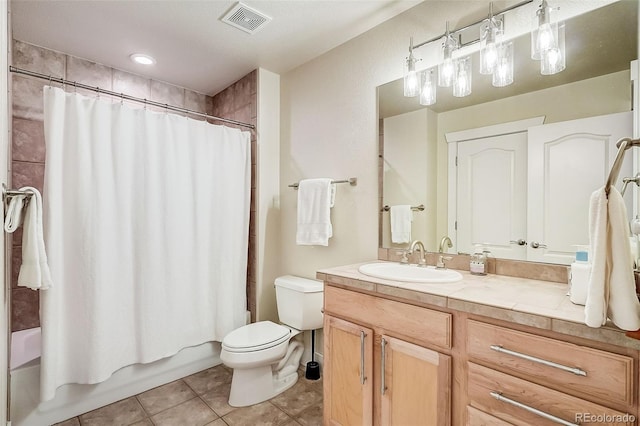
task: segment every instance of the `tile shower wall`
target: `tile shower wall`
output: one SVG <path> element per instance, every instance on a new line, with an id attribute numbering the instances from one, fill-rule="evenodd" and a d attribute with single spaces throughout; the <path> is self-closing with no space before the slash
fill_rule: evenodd
<path id="1" fill-rule="evenodd" d="M 214 98 L 193 91 L 112 68 L 15 40 L 12 46 L 12 62 L 15 67 L 25 69 L 74 81 L 159 102 L 210 114 L 214 108 Z M 44 180 L 45 154 L 42 89 L 49 82 L 12 73 L 12 98 L 13 106 L 11 168 L 11 187 L 34 186 L 42 191 Z M 22 234 L 20 228 L 13 236 L 11 255 L 12 261 L 12 331 L 16 331 L 39 326 L 39 292 L 17 286 L 17 277 L 21 260 L 21 246 Z M 240 108 L 224 107 L 244 120 L 246 112 Z M 251 239 L 248 258 L 253 259 L 253 248 L 254 238 Z M 234 105 L 234 100 L 231 96 L 222 105 Z M 255 146 L 255 134 L 252 138 L 252 153 Z M 141 107 L 140 104 L 128 103 L 133 107 Z M 92 92 L 84 92 L 86 95 L 97 96 Z M 255 83 L 252 92 L 255 99 Z M 246 77 L 255 76 L 255 71 Z M 252 191 L 252 213 L 254 208 Z M 249 268 L 253 275 L 255 278 L 255 271 Z M 255 123 L 255 111 L 252 118 Z M 74 90 L 68 86 L 66 90 Z M 79 88 L 77 93 L 83 93 Z"/>
<path id="2" fill-rule="evenodd" d="M 212 108 L 209 113 L 214 116 L 228 118 L 238 121 L 257 125 L 257 70 L 250 73 L 213 97 Z M 255 321 L 256 305 L 256 274 L 257 258 L 255 249 L 257 237 L 256 224 L 256 192 L 257 136 L 255 130 L 251 130 L 251 200 L 248 261 L 247 270 L 247 294 L 248 308 L 252 314 L 252 321 Z"/>

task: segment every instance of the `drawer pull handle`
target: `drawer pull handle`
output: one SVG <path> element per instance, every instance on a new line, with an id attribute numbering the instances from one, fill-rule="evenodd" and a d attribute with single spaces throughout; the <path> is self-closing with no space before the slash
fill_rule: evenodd
<path id="1" fill-rule="evenodd" d="M 504 402 L 544 418 L 553 422 L 567 426 L 579 426 L 578 424 L 569 422 L 562 419 L 553 415 L 537 409 L 533 407 L 503 396 L 500 392 L 493 391 L 489 393 L 491 396 L 499 401 Z"/>
<path id="2" fill-rule="evenodd" d="M 362 330 L 360 334 L 361 344 L 361 350 L 360 381 L 361 385 L 364 385 L 366 380 L 365 373 L 365 341 L 366 333 Z"/>
<path id="3" fill-rule="evenodd" d="M 381 394 L 384 395 L 385 393 L 386 388 L 385 375 L 386 353 L 386 347 L 387 341 L 383 338 L 382 337 L 381 344 Z"/>
<path id="4" fill-rule="evenodd" d="M 550 361 L 504 348 L 500 345 L 491 345 L 490 348 L 495 351 L 538 363 L 572 373 L 579 376 L 587 377 L 587 372 L 579 368 L 575 367 L 570 367 Z"/>

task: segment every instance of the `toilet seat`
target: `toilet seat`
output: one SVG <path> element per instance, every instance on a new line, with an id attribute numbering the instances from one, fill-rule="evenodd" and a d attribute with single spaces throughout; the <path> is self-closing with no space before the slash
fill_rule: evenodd
<path id="1" fill-rule="evenodd" d="M 268 321 L 262 321 L 249 324 L 234 330 L 224 337 L 222 344 L 222 348 L 227 351 L 239 353 L 246 352 L 253 352 L 271 348 L 289 340 L 291 336 L 291 330 L 284 326 Z"/>

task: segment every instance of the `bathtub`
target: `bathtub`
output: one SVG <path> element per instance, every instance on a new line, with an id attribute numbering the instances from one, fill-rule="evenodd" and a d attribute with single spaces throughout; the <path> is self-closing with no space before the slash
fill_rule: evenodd
<path id="1" fill-rule="evenodd" d="M 114 373 L 107 381 L 98 384 L 88 385 L 70 384 L 58 388 L 55 399 L 43 403 L 39 403 L 40 371 L 40 328 L 12 333 L 10 369 L 11 384 L 10 389 L 10 413 L 12 426 L 40 426 L 54 424 L 183 377 L 220 364 L 220 342 L 210 342 L 197 346 L 186 348 L 171 357 L 147 364 L 137 364 L 123 368 Z"/>

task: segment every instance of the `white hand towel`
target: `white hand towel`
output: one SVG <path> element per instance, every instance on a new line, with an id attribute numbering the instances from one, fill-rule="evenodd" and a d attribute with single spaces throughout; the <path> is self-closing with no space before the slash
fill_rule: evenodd
<path id="1" fill-rule="evenodd" d="M 18 279 L 18 285 L 30 288 L 36 290 L 38 289 L 43 290 L 50 288 L 52 283 L 50 271 L 48 266 L 43 233 L 42 210 L 42 200 L 40 192 L 36 188 L 30 187 L 24 187 L 19 190 L 33 193 L 25 212 L 23 227 L 22 254 L 22 264 L 20 268 Z"/>
<path id="2" fill-rule="evenodd" d="M 330 213 L 332 185 L 332 179 L 328 178 L 319 178 L 313 179 L 300 180 L 298 188 L 297 227 L 296 242 L 299 245 L 317 245 L 328 246 L 328 240 L 332 235 L 332 226 L 330 220 Z"/>
<path id="3" fill-rule="evenodd" d="M 5 217 L 4 228 L 7 233 L 13 233 L 20 226 L 22 219 L 22 212 L 25 202 L 27 198 L 25 195 L 16 195 L 11 198 Z"/>
<path id="4" fill-rule="evenodd" d="M 629 233 L 628 222 L 625 205 L 622 197 L 616 188 L 612 187 L 607 198 L 604 188 L 595 191 L 591 196 L 589 213 L 591 254 L 593 266 L 588 288 L 585 309 L 585 323 L 591 327 L 599 327 L 605 324 L 608 317 L 615 325 L 624 330 L 640 330 L 640 303 L 636 295 L 634 275 L 631 265 L 631 255 L 628 240 Z"/>
<path id="5" fill-rule="evenodd" d="M 410 205 L 398 205 L 394 206 L 391 206 L 390 211 L 391 233 L 392 243 L 407 243 L 411 241 L 411 226 L 413 217 L 411 207 Z"/>

